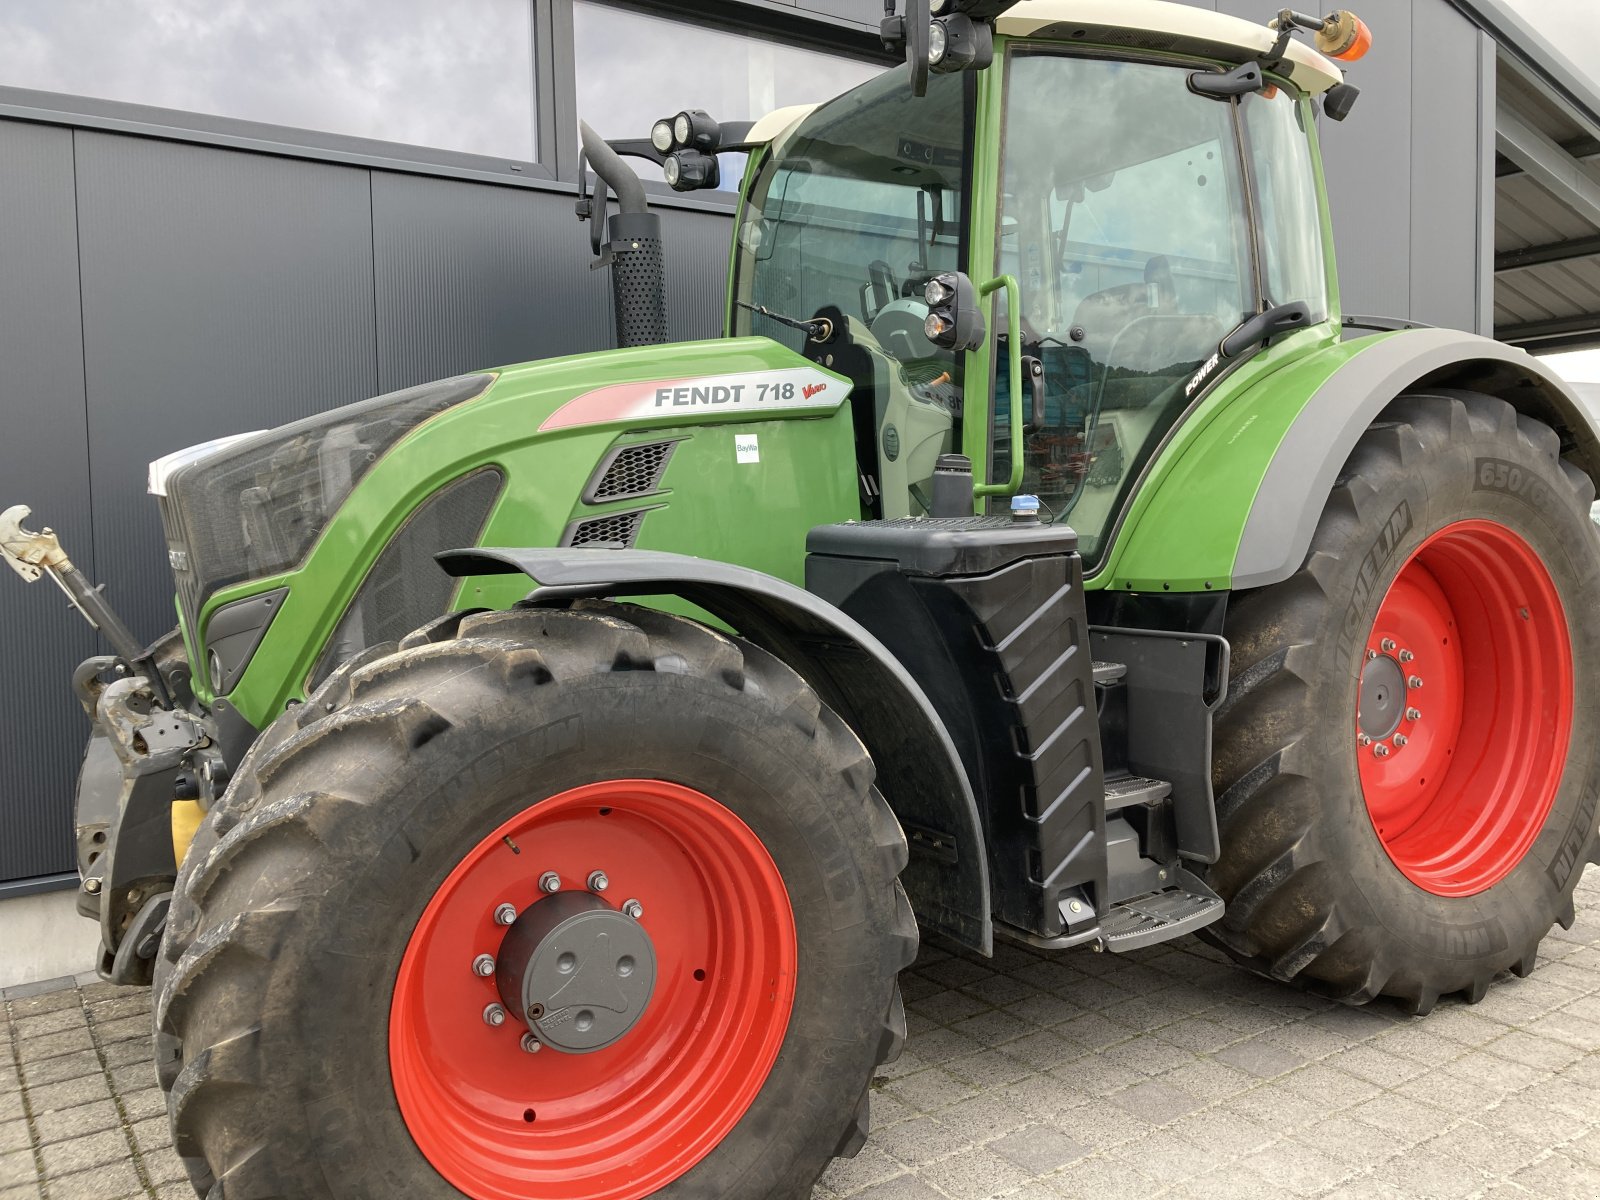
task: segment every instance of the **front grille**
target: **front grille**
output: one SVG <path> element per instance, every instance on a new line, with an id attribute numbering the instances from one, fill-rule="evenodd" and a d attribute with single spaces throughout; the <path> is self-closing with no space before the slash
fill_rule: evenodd
<path id="1" fill-rule="evenodd" d="M 629 548 L 634 544 L 644 517 L 649 508 L 573 522 L 567 528 L 561 541 L 563 547 L 593 546 L 601 543 L 612 544 L 621 548 Z"/>
<path id="2" fill-rule="evenodd" d="M 433 556 L 441 551 L 477 544 L 503 484 L 501 471 L 485 469 L 448 484 L 420 505 L 383 550 L 355 596 L 313 671 L 310 688 L 318 686 L 339 664 L 367 647 L 400 638 L 446 611 L 457 582 L 440 569 Z"/>
<path id="3" fill-rule="evenodd" d="M 657 491 L 675 446 L 675 440 L 654 443 L 630 445 L 613 449 L 599 464 L 582 497 L 584 503 L 595 504 L 647 495 Z"/>

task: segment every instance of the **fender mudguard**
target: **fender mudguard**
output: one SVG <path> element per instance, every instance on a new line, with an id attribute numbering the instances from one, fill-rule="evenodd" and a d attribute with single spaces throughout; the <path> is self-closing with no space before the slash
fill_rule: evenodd
<path id="1" fill-rule="evenodd" d="M 1263 587 L 1286 579 L 1300 568 L 1334 482 L 1363 432 L 1400 394 L 1459 387 L 1497 396 L 1558 429 L 1566 456 L 1600 481 L 1600 443 L 1595 416 L 1563 381 L 1527 352 L 1477 335 L 1445 329 L 1410 329 L 1323 346 L 1232 392 L 1225 382 L 1203 402 L 1165 448 L 1133 506 L 1105 567 L 1093 583 L 1121 591 L 1191 591 Z"/>
<path id="2" fill-rule="evenodd" d="M 799 587 L 752 569 L 673 553 L 608 549 L 474 548 L 439 554 L 440 566 L 453 577 L 524 573 L 536 582 L 528 603 L 545 604 L 579 598 L 671 595 L 695 605 L 796 669 L 859 735 L 877 766 L 877 786 L 907 832 L 912 858 L 901 876 L 920 923 L 986 955 L 993 950 L 987 853 L 975 797 L 954 744 L 925 693 L 878 639 L 840 610 Z"/>

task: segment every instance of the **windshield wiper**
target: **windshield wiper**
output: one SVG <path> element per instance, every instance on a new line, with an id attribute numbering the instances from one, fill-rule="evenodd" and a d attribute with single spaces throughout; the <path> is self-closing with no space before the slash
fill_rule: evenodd
<path id="1" fill-rule="evenodd" d="M 826 342 L 832 338 L 834 331 L 833 322 L 826 318 L 818 318 L 808 321 L 803 321 L 777 313 L 762 306 L 736 301 L 737 306 L 766 317 L 788 327 L 805 332 L 809 340 L 816 342 Z"/>

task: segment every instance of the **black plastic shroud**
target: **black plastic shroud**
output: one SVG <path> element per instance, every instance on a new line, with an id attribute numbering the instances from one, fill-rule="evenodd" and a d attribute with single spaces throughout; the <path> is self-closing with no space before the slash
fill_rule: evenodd
<path id="1" fill-rule="evenodd" d="M 985 827 L 995 919 L 1048 938 L 1062 933 L 1060 902 L 1070 894 L 1104 894 L 1105 799 L 1086 612 L 1076 534 L 1066 526 L 1016 524 L 1008 516 L 889 520 L 816 527 L 808 535 L 807 589 L 867 627 L 891 650 L 925 691 L 951 735 L 973 786 Z M 943 831 L 907 831 L 915 854 Z"/>

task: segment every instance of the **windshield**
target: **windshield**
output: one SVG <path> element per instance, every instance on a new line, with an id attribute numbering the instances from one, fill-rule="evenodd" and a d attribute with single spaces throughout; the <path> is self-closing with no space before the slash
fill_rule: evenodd
<path id="1" fill-rule="evenodd" d="M 1023 486 L 1077 531 L 1087 564 L 1097 563 L 1113 521 L 1141 469 L 1191 399 L 1186 386 L 1223 336 L 1254 308 L 1254 275 L 1243 178 L 1232 104 L 1199 97 L 1187 88 L 1188 67 L 1043 53 L 1015 53 L 1007 78 L 1000 263 L 1021 282 L 1025 351 L 1044 363 L 1047 420 L 1026 432 Z M 993 479 L 1006 479 L 1012 458 L 1005 372 L 997 381 Z"/>

